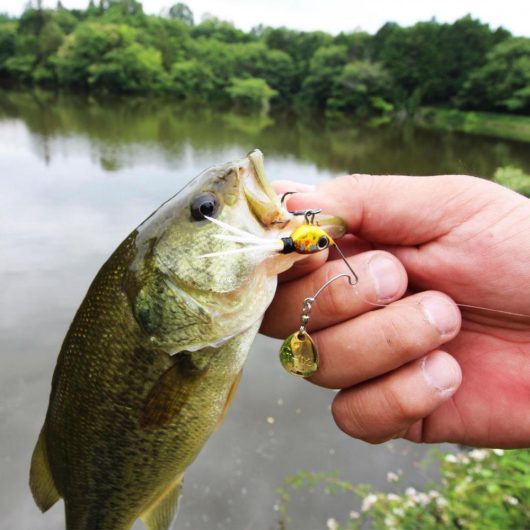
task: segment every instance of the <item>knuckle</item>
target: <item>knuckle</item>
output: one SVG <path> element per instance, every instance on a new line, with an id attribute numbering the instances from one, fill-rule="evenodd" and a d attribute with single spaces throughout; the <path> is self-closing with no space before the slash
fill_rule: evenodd
<path id="1" fill-rule="evenodd" d="M 352 301 L 351 293 L 346 291 L 340 282 L 334 282 L 329 285 L 319 298 L 321 315 L 322 314 L 333 316 L 343 316 L 349 314 Z M 329 268 L 326 273 L 324 283 L 330 280 L 337 274 L 332 268 Z M 323 286 L 322 282 L 319 287 Z"/>
<path id="2" fill-rule="evenodd" d="M 357 399 L 353 396 L 347 394 L 339 393 L 334 400 L 332 404 L 332 414 L 335 422 L 342 431 L 351 436 L 366 441 L 370 438 L 370 434 L 363 424 L 361 419 L 363 416 L 362 409 Z"/>
<path id="3" fill-rule="evenodd" d="M 387 353 L 395 355 L 397 352 L 400 357 L 404 356 L 408 357 L 418 350 L 419 345 L 418 332 L 417 327 L 413 325 L 407 315 L 399 313 L 393 308 L 387 308 L 384 312 L 380 312 L 382 317 L 379 327 L 379 332 L 381 336 L 381 341 Z"/>
<path id="4" fill-rule="evenodd" d="M 397 389 L 395 385 L 390 384 L 388 385 L 382 385 L 381 392 L 386 408 L 391 412 L 393 418 L 393 422 L 397 424 L 408 424 L 421 418 L 424 412 L 423 405 L 420 401 L 406 399 L 406 396 Z"/>

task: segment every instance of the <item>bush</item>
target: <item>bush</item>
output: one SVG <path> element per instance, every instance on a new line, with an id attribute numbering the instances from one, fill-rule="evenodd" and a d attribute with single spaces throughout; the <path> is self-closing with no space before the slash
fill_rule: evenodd
<path id="1" fill-rule="evenodd" d="M 493 177 L 494 181 L 502 185 L 512 189 L 530 198 L 530 175 L 524 173 L 521 169 L 510 166 L 506 166 L 497 169 Z"/>
<path id="2" fill-rule="evenodd" d="M 282 500 L 280 509 L 284 518 L 283 525 L 287 527 L 286 509 L 289 498 L 288 486 L 295 489 L 305 487 L 311 489 L 322 483 L 328 492 L 344 491 L 352 493 L 361 500 L 360 511 L 350 511 L 348 520 L 341 525 L 335 518 L 327 520 L 327 527 L 332 530 L 365 528 L 368 521 L 375 530 L 399 529 L 404 530 L 438 530 L 442 528 L 469 530 L 520 530 L 527 527 L 530 520 L 530 450 L 513 451 L 474 449 L 454 454 L 446 454 L 434 450 L 433 455 L 439 464 L 441 480 L 439 484 L 433 484 L 426 492 L 420 492 L 410 487 L 404 489 L 399 487 L 402 478 L 392 472 L 388 474 L 389 483 L 398 481 L 397 491 L 390 493 L 375 491 L 371 486 L 356 486 L 329 474 L 304 472 L 286 479 L 286 486 L 280 489 Z"/>
<path id="3" fill-rule="evenodd" d="M 227 90 L 230 97 L 236 105 L 249 109 L 266 110 L 270 100 L 277 92 L 268 85 L 266 81 L 260 78 L 247 78 L 245 79 L 233 78 Z"/>

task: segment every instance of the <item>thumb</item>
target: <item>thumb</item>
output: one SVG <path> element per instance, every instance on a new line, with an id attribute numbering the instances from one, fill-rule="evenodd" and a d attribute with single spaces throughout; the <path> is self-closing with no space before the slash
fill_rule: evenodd
<path id="1" fill-rule="evenodd" d="M 372 242 L 389 245 L 418 245 L 440 237 L 484 207 L 485 198 L 493 195 L 476 193 L 481 186 L 491 184 L 474 177 L 455 175 L 447 176 L 415 177 L 388 175 L 351 175 L 323 182 L 317 185 L 314 190 L 307 191 L 295 183 L 290 184 L 283 180 L 277 188 L 284 190 L 302 191 L 289 197 L 288 206 L 290 210 L 298 210 L 308 208 L 321 208 L 325 212 L 340 216 L 344 219 L 350 232 Z"/>

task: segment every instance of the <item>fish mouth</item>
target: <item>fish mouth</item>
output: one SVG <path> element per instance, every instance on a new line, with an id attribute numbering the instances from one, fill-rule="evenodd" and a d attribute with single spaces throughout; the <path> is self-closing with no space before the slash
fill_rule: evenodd
<path id="1" fill-rule="evenodd" d="M 290 232 L 306 222 L 304 215 L 294 215 L 285 208 L 267 180 L 265 172 L 263 152 L 256 148 L 247 155 L 247 160 L 248 173 L 246 177 L 240 175 L 243 179 L 243 189 L 245 197 L 250 209 L 258 221 L 267 229 L 286 229 Z M 340 239 L 346 232 L 346 224 L 339 216 L 318 213 L 314 219 L 314 223 L 319 226 L 330 235 L 332 239 Z"/>

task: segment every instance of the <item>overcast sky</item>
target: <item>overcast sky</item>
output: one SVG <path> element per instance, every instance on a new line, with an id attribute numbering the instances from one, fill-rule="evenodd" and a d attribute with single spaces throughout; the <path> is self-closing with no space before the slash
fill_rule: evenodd
<path id="1" fill-rule="evenodd" d="M 348 0 L 269 0 L 265 1 L 249 0 L 190 0 L 186 2 L 194 13 L 197 22 L 205 12 L 231 21 L 240 28 L 247 30 L 260 23 L 272 26 L 285 26 L 296 29 L 307 30 L 323 30 L 333 33 L 358 29 L 374 32 L 387 21 L 395 21 L 402 25 L 410 25 L 420 20 L 427 20 L 433 17 L 442 22 L 451 22 L 467 14 L 480 19 L 494 27 L 503 26 L 516 35 L 530 36 L 530 0 Z M 179 0 L 143 0 L 144 10 L 149 13 L 159 13 L 162 9 L 167 8 Z M 0 0 L 0 12 L 6 12 L 19 15 L 28 0 Z M 86 7 L 88 0 L 61 0 L 66 7 Z M 43 0 L 44 5 L 51 7 L 56 6 L 56 0 Z"/>

